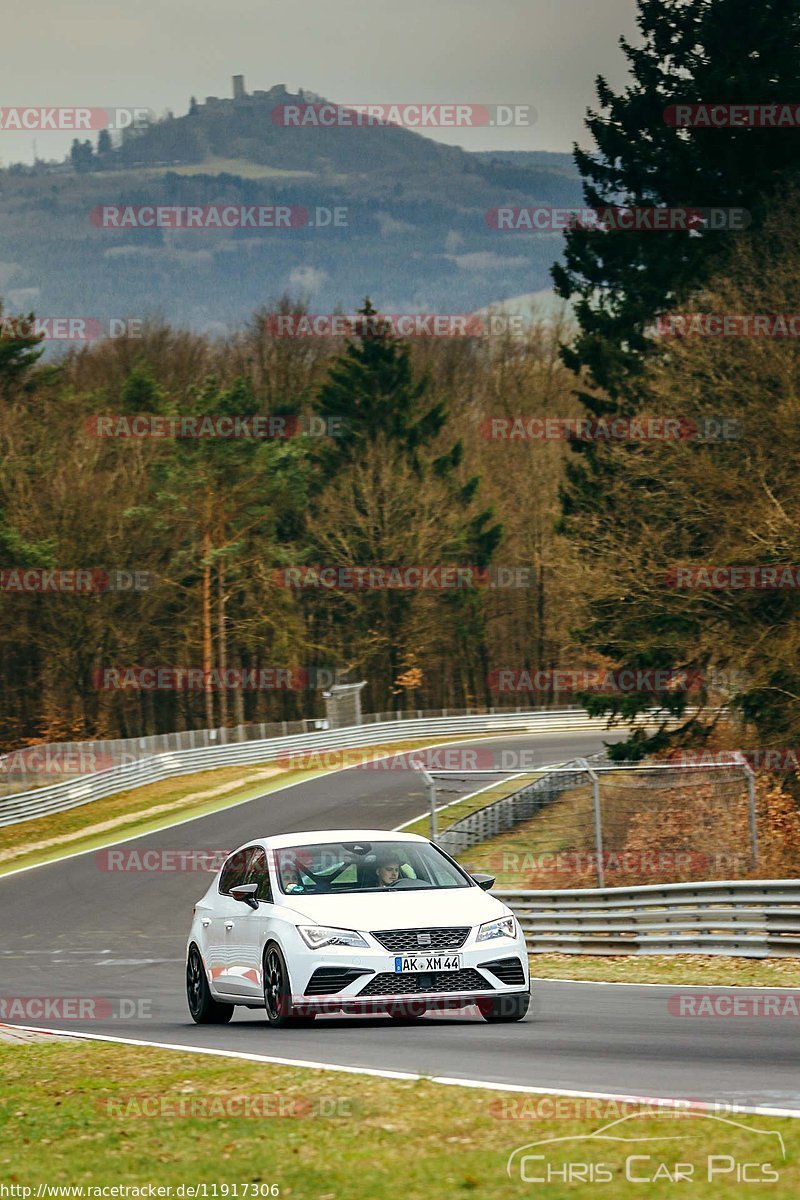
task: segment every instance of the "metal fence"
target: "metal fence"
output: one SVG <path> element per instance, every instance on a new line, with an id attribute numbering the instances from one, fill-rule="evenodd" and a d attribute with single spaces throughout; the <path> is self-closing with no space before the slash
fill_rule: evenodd
<path id="1" fill-rule="evenodd" d="M 704 879 L 742 877 L 759 867 L 759 850 L 754 773 L 746 760 L 699 764 L 659 763 L 630 764 L 610 763 L 604 753 L 545 768 L 547 773 L 534 780 L 527 771 L 463 795 L 466 786 L 473 788 L 477 778 L 499 775 L 498 771 L 424 771 L 429 794 L 430 836 L 456 858 L 475 846 L 500 839 L 484 866 L 504 877 L 507 884 L 536 888 L 539 882 L 605 886 L 609 881 L 630 884 L 633 877 L 652 883 L 697 878 Z M 471 810 L 438 833 L 446 811 L 438 806 L 442 794 L 460 794 L 448 807 L 468 801 Z M 517 839 L 506 836 L 524 825 Z"/>
<path id="2" fill-rule="evenodd" d="M 499 891 L 494 893 L 512 908 L 520 922 L 531 953 L 550 952 L 593 955 L 666 954 L 689 953 L 754 957 L 795 957 L 800 955 L 800 879 L 685 883 L 630 888 Z"/>
<path id="3" fill-rule="evenodd" d="M 436 829 L 437 803 L 435 797 L 439 790 L 437 783 L 445 773 L 428 774 L 429 779 L 435 790 L 435 795 L 431 798 L 432 840 L 436 840 L 451 856 L 455 857 L 472 847 L 513 829 L 523 822 L 529 820 L 563 794 L 586 780 L 586 759 L 576 759 L 556 767 L 548 767 L 546 775 L 498 799 L 493 799 L 475 811 L 455 821 L 439 834 Z M 604 753 L 592 757 L 591 762 L 608 762 Z M 467 777 L 456 772 L 458 779 Z"/>
<path id="4" fill-rule="evenodd" d="M 283 756 L 363 746 L 378 746 L 405 741 L 507 731 L 543 733 L 552 732 L 605 731 L 608 727 L 605 718 L 589 717 L 581 708 L 561 710 L 497 710 L 490 712 L 403 719 L 401 714 L 388 721 L 366 718 L 361 725 L 349 728 L 226 743 L 145 756 L 74 781 L 67 781 L 0 799 L 0 827 L 40 817 L 174 776 L 232 765 L 249 765 L 272 762 Z M 650 718 L 657 721 L 661 714 L 654 712 Z"/>

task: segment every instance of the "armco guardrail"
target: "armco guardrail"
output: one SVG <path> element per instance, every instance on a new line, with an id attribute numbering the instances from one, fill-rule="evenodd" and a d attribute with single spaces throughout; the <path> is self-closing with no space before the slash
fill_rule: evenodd
<path id="1" fill-rule="evenodd" d="M 69 781 L 154 755 L 206 748 L 306 734 L 341 727 L 331 725 L 324 717 L 308 717 L 298 720 L 196 729 L 112 739 L 38 743 L 0 754 L 0 797 L 24 792 L 40 786 L 41 775 L 48 772 L 54 776 L 49 783 Z M 530 704 L 520 706 L 419 709 L 363 714 L 357 723 L 363 725 L 402 720 L 416 720 L 454 717 L 556 711 L 582 711 L 579 705 L 560 704 L 535 706 Z"/>
<path id="2" fill-rule="evenodd" d="M 682 883 L 621 888 L 542 891 L 499 891 L 494 893 L 513 909 L 525 934 L 531 953 L 551 952 L 594 955 L 694 953 L 754 957 L 800 957 L 800 879 Z"/>
<path id="3" fill-rule="evenodd" d="M 75 780 L 51 785 L 0 799 L 0 826 L 22 822 L 85 804 L 104 797 L 174 776 L 231 765 L 266 763 L 286 754 L 388 744 L 399 741 L 507 731 L 538 732 L 605 731 L 609 727 L 605 718 L 589 717 L 583 709 L 547 710 L 541 709 L 390 721 L 364 724 L 347 728 L 218 745 L 153 755 Z M 650 720 L 657 720 L 661 714 L 654 712 Z"/>

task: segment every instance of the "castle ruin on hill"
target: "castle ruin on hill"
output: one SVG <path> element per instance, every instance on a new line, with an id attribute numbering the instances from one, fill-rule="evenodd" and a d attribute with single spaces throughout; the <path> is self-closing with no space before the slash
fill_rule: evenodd
<path id="1" fill-rule="evenodd" d="M 248 94 L 245 88 L 245 80 L 243 75 L 233 75 L 232 80 L 232 88 L 233 94 L 231 98 L 222 98 L 208 95 L 205 99 L 204 106 L 210 108 L 239 107 L 245 107 L 284 102 L 288 98 L 302 102 L 320 102 L 323 98 L 302 89 L 295 93 L 290 93 L 285 83 L 280 83 L 267 90 L 256 90 Z"/>

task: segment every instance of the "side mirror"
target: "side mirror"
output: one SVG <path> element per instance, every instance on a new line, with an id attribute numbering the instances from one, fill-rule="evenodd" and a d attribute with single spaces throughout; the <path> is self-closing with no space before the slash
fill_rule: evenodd
<path id="1" fill-rule="evenodd" d="M 258 884 L 253 883 L 238 885 L 231 889 L 230 895 L 234 900 L 242 902 L 246 904 L 253 909 L 258 909 L 258 901 L 255 895 L 258 889 Z"/>
<path id="2" fill-rule="evenodd" d="M 496 877 L 483 874 L 473 874 L 471 877 L 478 885 L 482 890 L 487 891 L 492 888 L 496 881 Z"/>

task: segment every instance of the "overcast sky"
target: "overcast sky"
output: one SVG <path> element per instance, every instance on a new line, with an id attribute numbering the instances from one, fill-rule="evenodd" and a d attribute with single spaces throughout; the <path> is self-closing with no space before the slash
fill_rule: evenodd
<path id="1" fill-rule="evenodd" d="M 582 122 L 598 72 L 619 87 L 626 79 L 618 35 L 634 35 L 635 0 L 357 0 L 139 0 L 123 7 L 104 0 L 40 0 L 35 4 L 14 6 L 3 16 L 0 46 L 0 106 L 135 106 L 184 114 L 191 96 L 230 96 L 232 74 L 244 73 L 248 92 L 285 82 L 293 92 L 302 86 L 335 101 L 357 103 L 451 101 L 532 105 L 539 116 L 530 128 L 438 131 L 429 135 L 473 149 L 522 149 L 569 150 L 574 139 L 587 143 Z M 0 132 L 0 161 L 32 161 L 32 135 Z M 36 134 L 39 158 L 60 157 L 68 150 L 72 135 L 52 132 Z"/>

